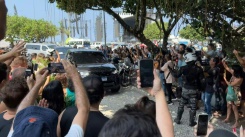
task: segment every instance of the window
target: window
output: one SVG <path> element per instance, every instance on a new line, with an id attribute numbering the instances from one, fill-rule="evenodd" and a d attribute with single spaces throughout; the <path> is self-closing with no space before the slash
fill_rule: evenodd
<path id="1" fill-rule="evenodd" d="M 78 64 L 84 64 L 99 63 L 106 63 L 108 62 L 106 58 L 102 52 L 76 52 L 72 54 L 73 58 L 72 56 L 74 62 Z"/>
<path id="2" fill-rule="evenodd" d="M 48 48 L 46 46 L 42 46 L 42 50 L 45 51 L 47 51 Z"/>
<path id="3" fill-rule="evenodd" d="M 26 45 L 26 49 L 35 50 L 40 50 L 40 45 Z"/>

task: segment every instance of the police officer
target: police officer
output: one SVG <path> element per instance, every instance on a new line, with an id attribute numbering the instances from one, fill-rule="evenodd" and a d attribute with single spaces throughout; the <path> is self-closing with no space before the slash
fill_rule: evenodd
<path id="1" fill-rule="evenodd" d="M 190 108 L 189 115 L 190 116 L 189 121 L 189 126 L 195 126 L 196 124 L 195 120 L 196 116 L 197 103 L 197 99 L 198 91 L 201 90 L 201 81 L 203 80 L 204 76 L 202 68 L 196 65 L 196 62 L 197 58 L 195 53 L 194 51 L 192 52 L 187 52 L 184 54 L 184 58 L 187 65 L 180 68 L 177 72 L 172 70 L 169 66 L 169 68 L 171 72 L 172 75 L 177 78 L 182 76 L 183 81 L 183 85 L 181 99 L 179 105 L 176 119 L 173 121 L 180 125 L 180 121 L 182 117 L 182 115 L 184 111 L 184 106 L 188 103 L 190 104 Z M 190 48 L 189 51 L 192 51 Z"/>

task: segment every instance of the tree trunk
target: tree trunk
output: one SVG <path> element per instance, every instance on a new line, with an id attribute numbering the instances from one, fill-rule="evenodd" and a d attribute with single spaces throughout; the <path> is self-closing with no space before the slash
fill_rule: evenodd
<path id="1" fill-rule="evenodd" d="M 164 34 L 163 39 L 163 43 L 162 50 L 167 50 L 168 40 L 169 34 Z"/>

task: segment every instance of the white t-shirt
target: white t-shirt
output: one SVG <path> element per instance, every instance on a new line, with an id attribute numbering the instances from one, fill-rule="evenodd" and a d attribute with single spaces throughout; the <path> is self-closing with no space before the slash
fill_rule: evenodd
<path id="1" fill-rule="evenodd" d="M 64 137 L 83 137 L 84 136 L 83 129 L 78 125 L 74 124 L 72 125 L 71 125 L 70 129 L 66 136 Z"/>

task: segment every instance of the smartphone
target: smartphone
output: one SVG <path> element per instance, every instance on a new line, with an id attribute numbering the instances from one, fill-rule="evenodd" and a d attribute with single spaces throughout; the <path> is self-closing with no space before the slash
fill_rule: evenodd
<path id="1" fill-rule="evenodd" d="M 25 78 L 26 78 L 32 75 L 33 74 L 31 70 L 32 69 L 26 69 L 25 74 Z"/>
<path id="2" fill-rule="evenodd" d="M 149 59 L 144 59 L 139 61 L 140 71 L 141 87 L 152 87 L 153 85 L 154 76 L 153 75 L 153 70 L 154 66 L 153 64 L 153 60 Z"/>
<path id="3" fill-rule="evenodd" d="M 37 71 L 38 67 L 38 64 L 34 64 L 33 69 L 35 71 Z"/>
<path id="4" fill-rule="evenodd" d="M 62 63 L 49 63 L 48 66 L 48 70 L 50 74 L 53 73 L 65 73 L 64 67 Z"/>
<path id="5" fill-rule="evenodd" d="M 200 114 L 198 117 L 197 133 L 197 136 L 203 136 L 207 134 L 208 124 L 208 115 L 206 114 Z"/>

